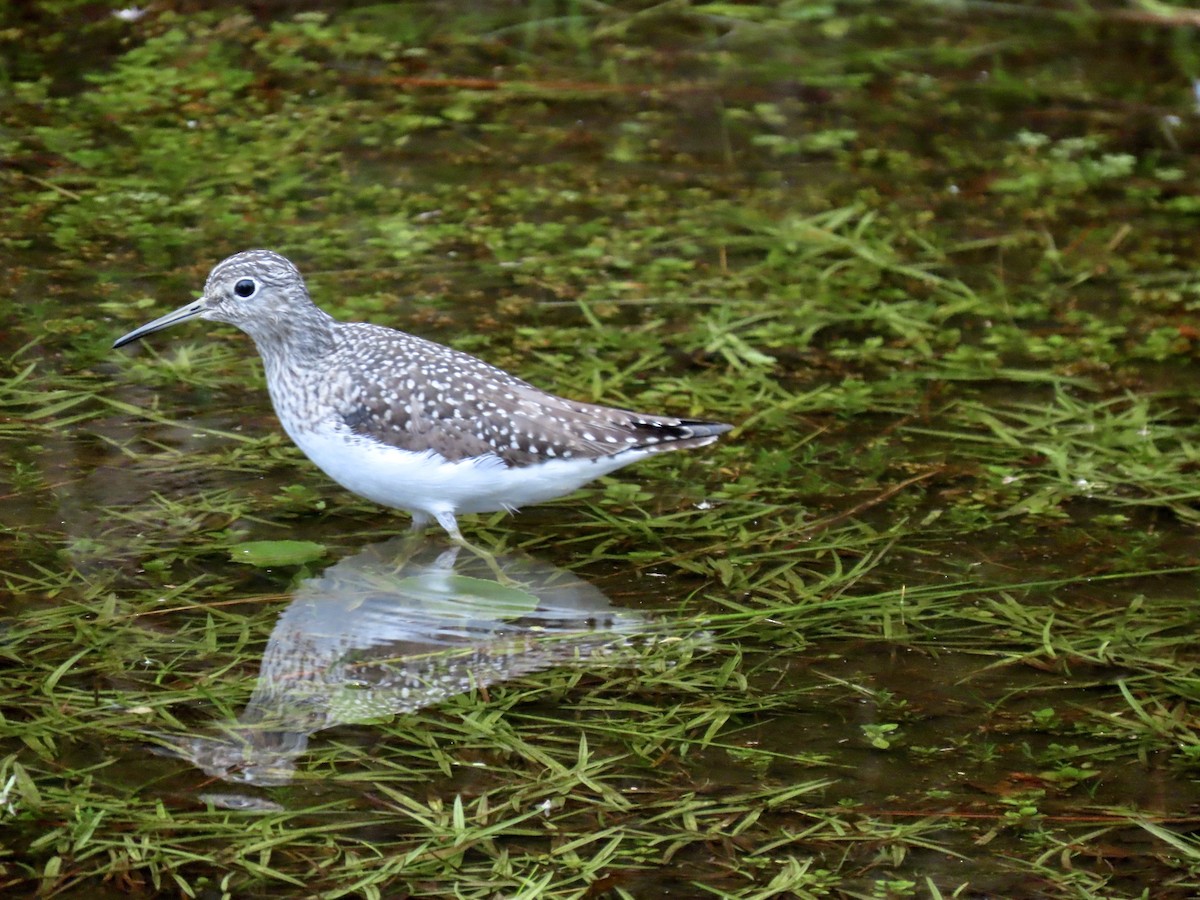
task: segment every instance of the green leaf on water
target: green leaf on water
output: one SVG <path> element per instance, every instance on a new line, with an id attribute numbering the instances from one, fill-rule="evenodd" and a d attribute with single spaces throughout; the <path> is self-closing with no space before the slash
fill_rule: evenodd
<path id="1" fill-rule="evenodd" d="M 537 608 L 539 601 L 537 597 L 525 590 L 488 580 L 468 576 L 452 575 L 447 578 L 447 582 L 455 589 L 486 602 L 499 617 L 516 616 L 532 612 Z"/>
<path id="2" fill-rule="evenodd" d="M 325 545 L 308 541 L 279 540 L 277 541 L 255 541 L 241 543 L 230 548 L 230 554 L 233 561 L 260 567 L 288 565 L 299 565 L 322 558 L 328 552 Z"/>
<path id="3" fill-rule="evenodd" d="M 398 592 L 420 599 L 426 610 L 444 605 L 446 615 L 468 615 L 498 619 L 514 618 L 531 613 L 538 607 L 539 601 L 537 597 L 525 590 L 493 581 L 464 575 L 439 575 L 435 578 L 419 577 L 403 579 L 396 585 Z"/>

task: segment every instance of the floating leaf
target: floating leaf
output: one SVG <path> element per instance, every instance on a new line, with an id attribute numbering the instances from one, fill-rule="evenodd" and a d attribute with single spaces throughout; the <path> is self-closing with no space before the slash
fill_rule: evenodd
<path id="1" fill-rule="evenodd" d="M 420 601 L 426 610 L 436 606 L 445 608 L 445 614 L 498 619 L 515 618 L 532 613 L 539 605 L 538 597 L 519 587 L 504 585 L 494 581 L 468 576 L 439 574 L 436 578 L 424 577 L 405 578 L 396 584 L 397 591 Z"/>
<path id="2" fill-rule="evenodd" d="M 291 565 L 300 565 L 323 557 L 328 552 L 324 544 L 306 541 L 280 540 L 278 541 L 256 541 L 241 543 L 231 548 L 230 554 L 233 561 L 260 567 Z"/>

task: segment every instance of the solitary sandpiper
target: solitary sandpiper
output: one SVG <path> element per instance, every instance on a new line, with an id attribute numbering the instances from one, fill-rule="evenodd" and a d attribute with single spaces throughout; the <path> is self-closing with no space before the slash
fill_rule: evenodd
<path id="1" fill-rule="evenodd" d="M 708 445 L 732 426 L 716 422 L 651 415 L 568 400 L 543 391 L 475 357 L 418 337 L 374 324 L 338 322 L 312 302 L 299 270 L 285 257 L 267 250 L 248 250 L 225 259 L 210 272 L 201 298 L 126 334 L 113 344 L 116 348 L 182 321 L 198 318 L 233 324 L 252 337 L 262 358 L 272 404 L 287 434 L 314 463 L 342 486 L 377 503 L 409 511 L 418 530 L 434 518 L 456 542 L 465 543 L 456 520 L 457 514 L 510 510 L 560 497 L 603 475 L 655 453 Z"/>

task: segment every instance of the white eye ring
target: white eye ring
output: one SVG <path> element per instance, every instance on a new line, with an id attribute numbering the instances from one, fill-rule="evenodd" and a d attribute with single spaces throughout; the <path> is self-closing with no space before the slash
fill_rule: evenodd
<path id="1" fill-rule="evenodd" d="M 238 297 L 244 299 L 252 297 L 258 290 L 258 284 L 254 279 L 248 278 L 243 278 L 236 282 L 233 289 L 234 294 Z"/>

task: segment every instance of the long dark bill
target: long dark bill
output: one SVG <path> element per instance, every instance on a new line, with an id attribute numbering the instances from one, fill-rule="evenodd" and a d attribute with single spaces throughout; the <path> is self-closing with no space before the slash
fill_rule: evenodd
<path id="1" fill-rule="evenodd" d="M 207 302 L 202 298 L 139 327 L 116 340 L 113 345 L 114 349 L 130 343 L 150 334 L 161 330 L 183 321 L 197 317 L 207 309 Z"/>

